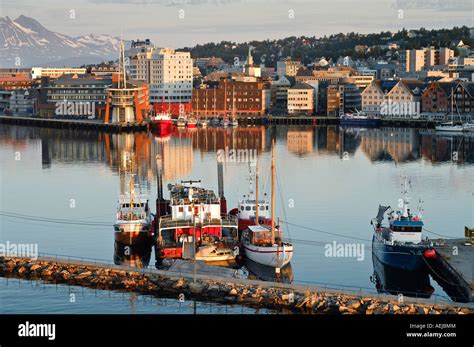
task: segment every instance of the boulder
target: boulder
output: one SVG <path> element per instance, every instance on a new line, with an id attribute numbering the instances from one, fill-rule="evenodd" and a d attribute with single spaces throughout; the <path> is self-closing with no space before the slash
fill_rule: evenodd
<path id="1" fill-rule="evenodd" d="M 80 273 L 74 278 L 79 279 L 83 279 L 92 275 L 92 272 L 90 271 L 85 271 Z"/>
<path id="2" fill-rule="evenodd" d="M 30 267 L 30 271 L 35 271 L 42 268 L 41 265 L 37 264 L 35 264 Z"/>

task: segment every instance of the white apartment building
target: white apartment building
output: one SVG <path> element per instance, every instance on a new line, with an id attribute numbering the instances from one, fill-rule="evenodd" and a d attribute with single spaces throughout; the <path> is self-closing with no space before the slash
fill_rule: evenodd
<path id="1" fill-rule="evenodd" d="M 307 84 L 303 83 L 299 83 L 288 89 L 287 94 L 287 105 L 288 113 L 292 115 L 297 114 L 309 114 L 313 113 L 314 109 L 314 88 Z"/>
<path id="2" fill-rule="evenodd" d="M 163 101 L 166 103 L 191 103 L 192 95 L 193 69 L 192 59 L 189 52 L 178 52 L 170 48 L 158 48 L 146 46 L 141 50 L 135 50 L 127 52 L 129 59 L 129 71 L 131 79 L 144 81 L 149 84 L 150 90 L 150 102 L 155 103 Z"/>
<path id="3" fill-rule="evenodd" d="M 86 72 L 86 68 L 57 68 L 37 67 L 33 67 L 31 70 L 31 75 L 32 79 L 35 79 L 40 78 L 44 76 L 52 78 L 56 78 L 61 76 L 65 74 L 85 74 Z"/>

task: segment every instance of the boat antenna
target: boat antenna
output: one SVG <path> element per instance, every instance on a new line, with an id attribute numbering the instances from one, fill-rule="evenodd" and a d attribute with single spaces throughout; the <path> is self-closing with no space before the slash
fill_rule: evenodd
<path id="1" fill-rule="evenodd" d="M 256 168 L 255 189 L 255 201 L 256 206 L 255 219 L 255 224 L 258 225 L 259 225 L 259 203 L 258 198 L 259 200 L 258 193 L 259 174 L 258 169 L 258 161 L 257 159 Z"/>
<path id="2" fill-rule="evenodd" d="M 271 182 L 272 186 L 271 193 L 271 236 L 272 246 L 275 242 L 275 227 L 274 214 L 275 216 L 274 209 L 274 204 L 275 176 L 275 158 L 274 151 L 275 143 L 275 139 L 272 139 L 272 143 L 271 162 L 271 176 L 272 174 Z"/>

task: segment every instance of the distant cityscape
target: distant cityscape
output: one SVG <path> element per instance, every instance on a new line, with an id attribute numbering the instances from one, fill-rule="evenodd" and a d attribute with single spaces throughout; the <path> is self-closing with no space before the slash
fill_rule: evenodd
<path id="1" fill-rule="evenodd" d="M 265 63 L 265 55 L 260 54 L 256 63 L 253 46 L 249 45 L 245 56 L 236 56 L 231 63 L 219 56 L 193 57 L 193 49 L 177 49 L 156 46 L 148 39 L 132 40 L 128 48 L 123 49 L 123 67 L 118 59 L 96 64 L 82 64 L 76 67 L 34 66 L 30 68 L 14 67 L 0 69 L 0 114 L 27 117 L 96 119 L 107 123 L 142 122 L 161 112 L 167 112 L 176 118 L 183 112 L 198 118 L 206 118 L 231 116 L 236 118 L 274 116 L 337 117 L 347 114 L 362 113 L 382 118 L 411 119 L 420 117 L 441 120 L 451 117 L 470 116 L 474 111 L 474 54 L 470 46 L 460 37 L 442 46 L 407 48 L 397 33 L 383 45 L 356 45 L 351 48 L 351 55 L 341 55 L 338 59 L 318 57 L 310 61 L 292 56 L 282 56 L 282 51 L 273 53 L 268 67 Z M 121 88 L 125 88 L 132 111 L 125 114 L 112 110 L 117 104 L 117 91 Z M 420 35 L 410 31 L 403 34 L 410 38 Z M 78 106 L 84 104 L 94 106 L 87 109 Z"/>

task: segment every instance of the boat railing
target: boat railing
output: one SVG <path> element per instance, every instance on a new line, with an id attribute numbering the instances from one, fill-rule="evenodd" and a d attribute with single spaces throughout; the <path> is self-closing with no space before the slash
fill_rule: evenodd
<path id="1" fill-rule="evenodd" d="M 215 218 L 205 219 L 201 222 L 196 222 L 195 225 L 203 227 L 212 226 L 219 226 L 238 227 L 238 221 L 236 217 L 226 215 L 222 215 L 221 218 Z M 160 228 L 183 227 L 191 227 L 194 225 L 192 220 L 177 220 L 173 219 L 172 215 L 167 215 L 160 217 Z"/>

